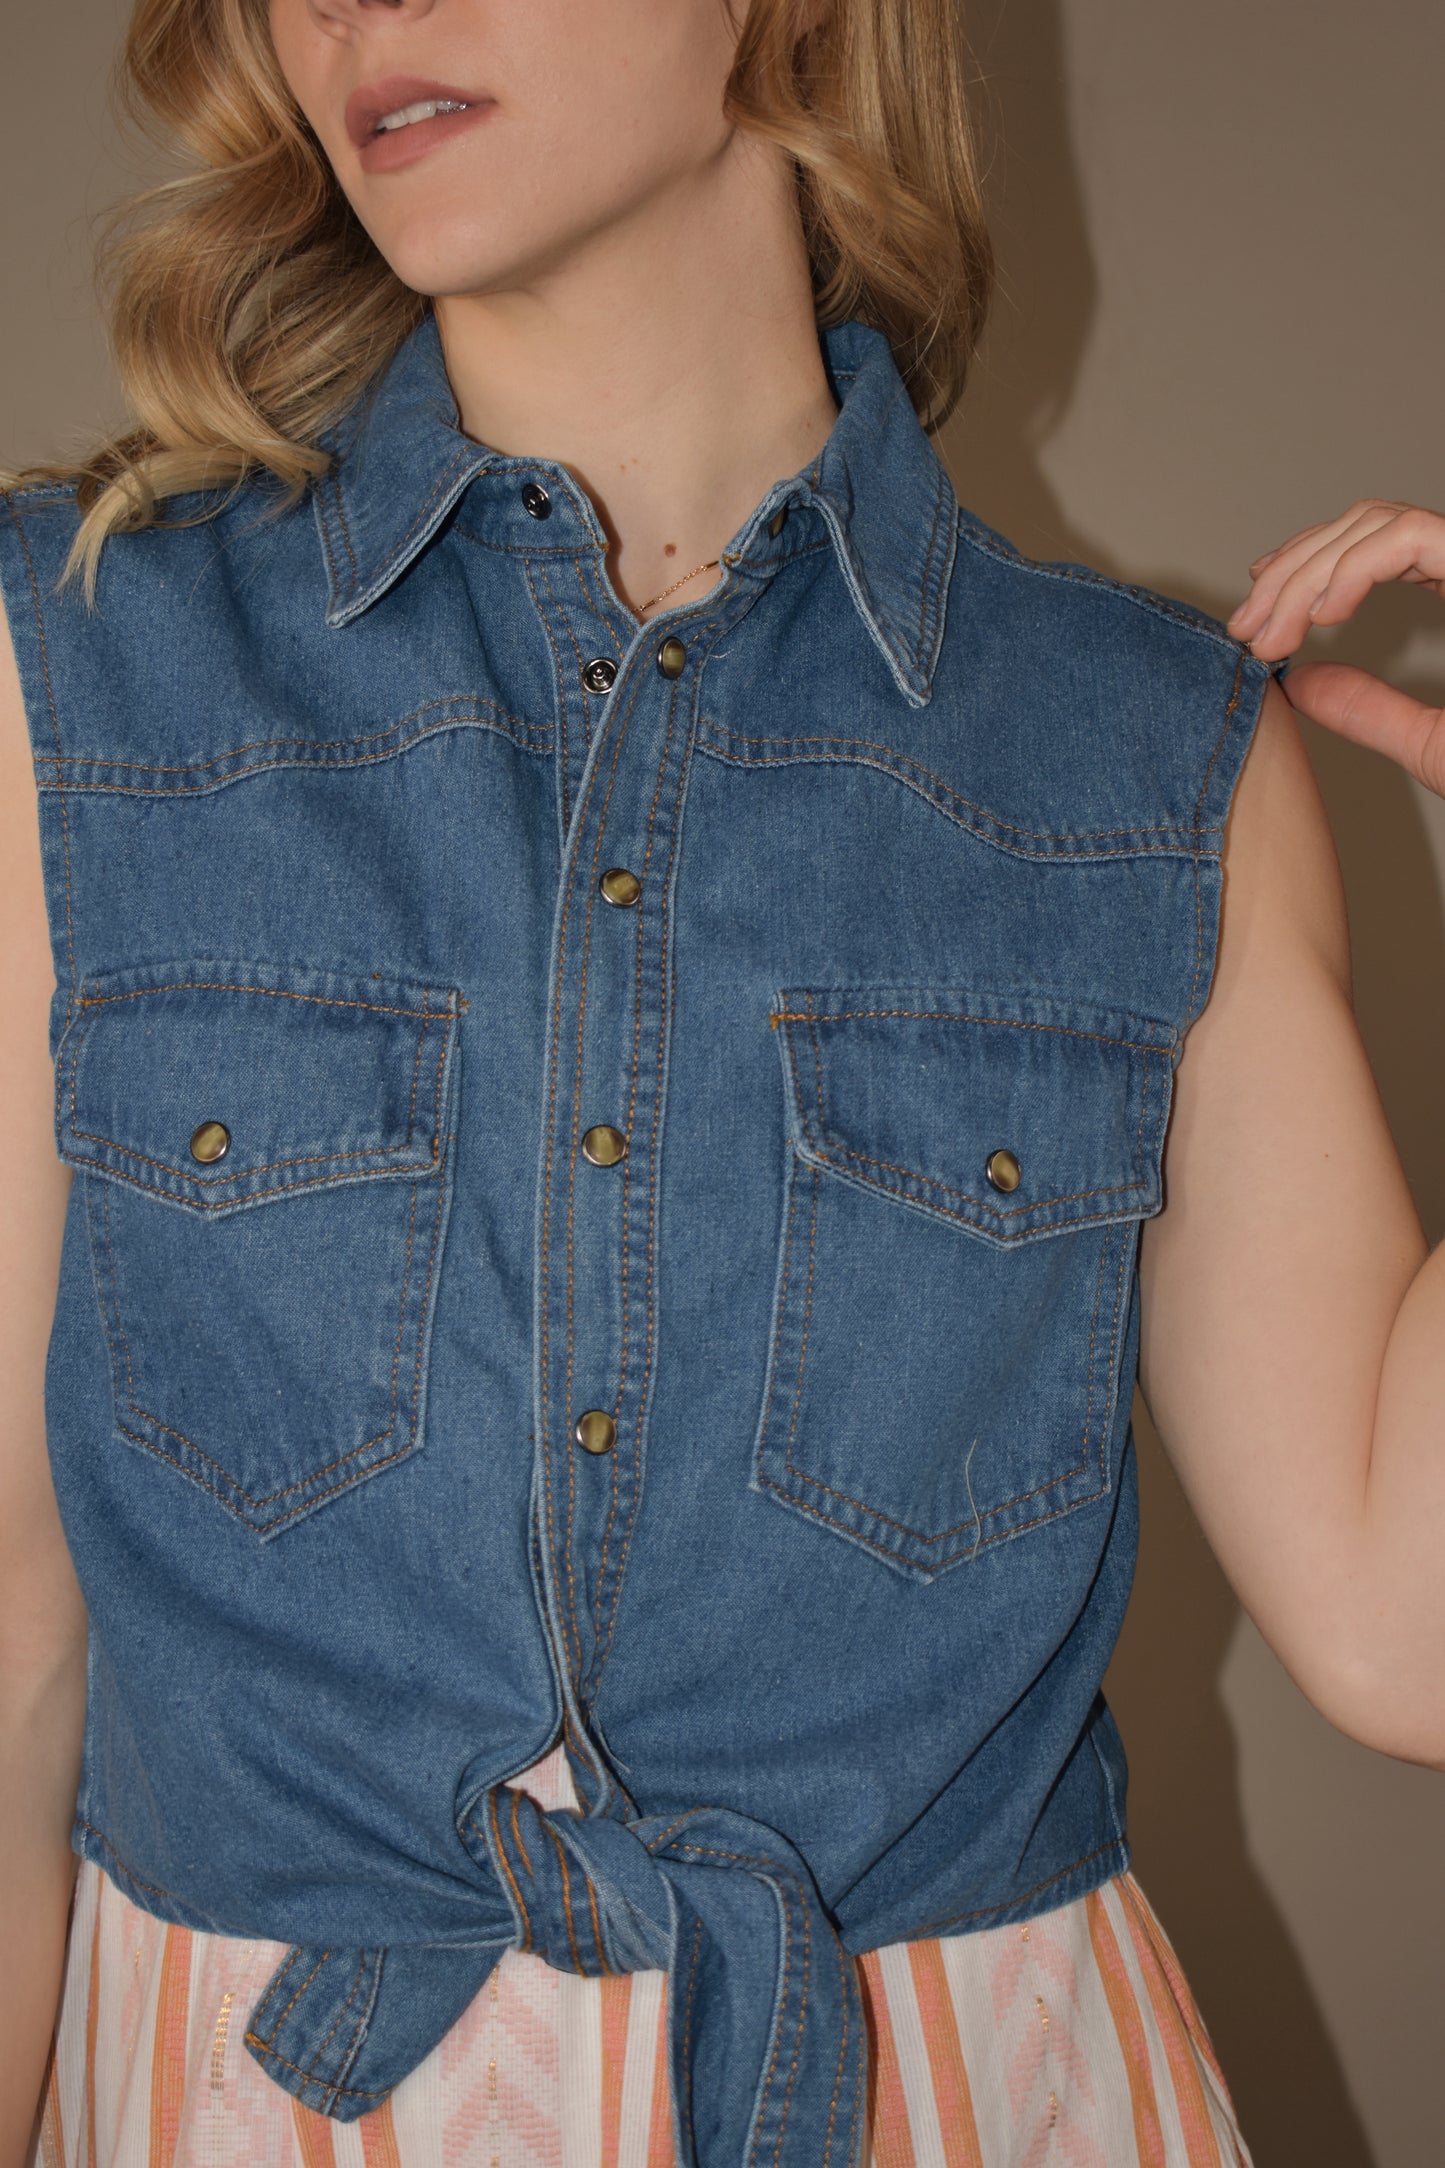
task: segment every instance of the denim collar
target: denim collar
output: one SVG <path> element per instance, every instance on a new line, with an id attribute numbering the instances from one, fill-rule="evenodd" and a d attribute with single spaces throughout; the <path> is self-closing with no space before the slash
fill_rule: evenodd
<path id="1" fill-rule="evenodd" d="M 327 624 L 339 628 L 361 615 L 407 571 L 472 484 L 486 478 L 495 486 L 473 493 L 467 517 L 490 540 L 534 554 L 605 552 L 608 543 L 589 499 L 560 463 L 501 454 L 463 433 L 430 310 L 368 392 L 323 441 L 334 461 L 313 492 L 328 576 Z M 792 520 L 774 537 L 769 522 L 783 504 L 816 508 L 832 541 L 848 592 L 905 696 L 917 706 L 928 699 L 944 632 L 945 603 L 957 540 L 957 504 L 951 482 L 911 403 L 885 336 L 854 318 L 820 333 L 824 359 L 840 410 L 820 453 L 807 467 L 773 485 L 726 548 L 730 567 L 743 578 L 767 573 L 804 544 Z M 526 479 L 543 480 L 553 506 L 546 523 L 530 520 L 521 506 L 520 485 Z"/>

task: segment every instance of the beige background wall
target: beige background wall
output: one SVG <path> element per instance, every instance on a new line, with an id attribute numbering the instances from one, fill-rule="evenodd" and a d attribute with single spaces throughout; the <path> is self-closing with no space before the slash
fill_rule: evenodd
<path id="1" fill-rule="evenodd" d="M 1075 555 L 1228 613 L 1255 552 L 1363 493 L 1412 496 L 1445 508 L 1445 279 L 1442 275 L 1440 90 L 1445 81 L 1445 17 L 1436 0 L 1208 0 L 975 0 L 973 37 L 1002 142 L 992 179 L 1005 286 L 984 364 L 944 446 L 965 500 L 1038 555 Z M 1133 1820 L 1140 1875 L 1174 1936 L 1232 2078 L 1259 2168 L 1422 2168 L 1443 2158 L 1436 2033 L 1445 1996 L 1445 1779 L 1358 1750 L 1313 1715 L 1238 1611 L 1141 1419 L 1145 1533 L 1138 1592 L 1109 1684 L 1134 1761 Z M 124 182 L 103 121 L 103 87 L 123 0 L 72 0 L 4 27 L 7 126 L 0 138 L 0 251 L 7 295 L 0 351 L 0 458 L 58 450 L 114 411 L 114 395 L 86 290 L 89 221 Z M 1445 812 L 1375 758 L 1310 735 L 1348 879 L 1361 1024 L 1432 1242 L 1445 1231 Z M 1355 657 L 1445 699 L 1445 609 L 1403 590 L 1379 597 L 1340 642 Z"/>

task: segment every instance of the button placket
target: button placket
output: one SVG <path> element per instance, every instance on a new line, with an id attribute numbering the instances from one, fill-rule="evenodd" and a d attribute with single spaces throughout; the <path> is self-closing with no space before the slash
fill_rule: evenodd
<path id="1" fill-rule="evenodd" d="M 638 1494 L 649 1367 L 655 1351 L 656 1144 L 660 1131 L 670 957 L 667 899 L 695 702 L 696 658 L 714 625 L 685 622 L 685 632 L 659 640 L 639 627 L 599 716 L 564 855 L 554 954 L 539 1262 L 538 1449 L 548 1461 L 542 1489 L 543 1531 L 561 1637 L 574 1681 L 583 1689 L 603 1644 Z"/>
<path id="2" fill-rule="evenodd" d="M 540 554 L 528 560 L 528 585 L 552 662 L 557 723 L 557 793 L 559 849 L 566 851 L 567 835 L 590 750 L 616 678 L 629 627 L 620 615 L 614 621 L 604 585 L 589 575 L 589 544 L 580 543 L 576 552 L 570 552 L 558 532 L 562 514 L 553 517 L 549 507 L 548 524 L 535 537 Z M 564 545 L 551 554 L 551 546 L 561 540 Z"/>

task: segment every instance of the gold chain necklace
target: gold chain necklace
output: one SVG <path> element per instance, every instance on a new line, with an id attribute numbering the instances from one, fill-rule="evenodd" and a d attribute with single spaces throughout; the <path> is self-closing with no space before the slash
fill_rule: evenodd
<path id="1" fill-rule="evenodd" d="M 721 560 L 709 560 L 698 566 L 688 573 L 672 583 L 658 594 L 640 606 L 639 615 L 644 614 L 658 602 L 704 570 L 717 568 Z"/>

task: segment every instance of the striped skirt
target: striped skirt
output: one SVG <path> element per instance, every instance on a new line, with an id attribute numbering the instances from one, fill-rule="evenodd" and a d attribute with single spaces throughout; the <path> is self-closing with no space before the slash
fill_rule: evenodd
<path id="1" fill-rule="evenodd" d="M 281 1944 L 198 1934 L 157 1920 L 132 1904 L 91 1861 L 80 1863 L 58 2026 L 42 2117 L 40 2168 L 674 2168 L 664 2046 L 665 1976 L 657 1971 L 594 1979 L 557 1972 L 533 1955 L 511 1950 L 447 2037 L 372 2115 L 342 2126 L 296 2104 L 263 2073 L 242 2045 L 245 2021 L 282 1954 Z M 1170 1944 L 1133 1876 L 1124 1873 L 1087 1896 L 1022 1924 L 884 1947 L 859 1959 L 872 2046 L 868 2168 L 1251 2168 L 1223 2076 Z M 548 1807 L 564 1804 L 571 1787 L 559 1752 L 516 1780 Z"/>

